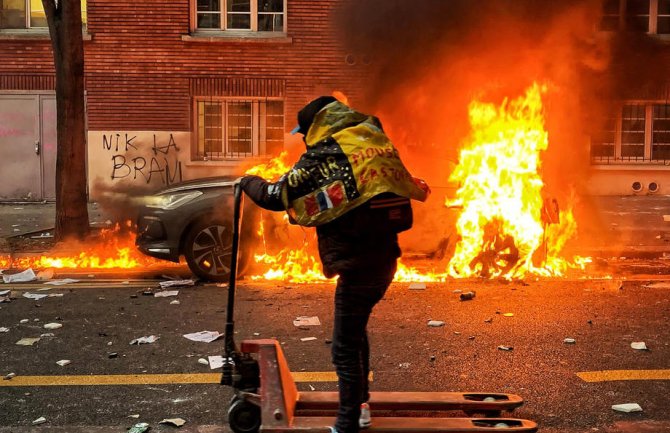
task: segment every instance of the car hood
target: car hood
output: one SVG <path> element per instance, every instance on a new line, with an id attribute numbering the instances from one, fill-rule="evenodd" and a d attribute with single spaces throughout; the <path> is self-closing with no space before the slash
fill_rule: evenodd
<path id="1" fill-rule="evenodd" d="M 171 185 L 155 193 L 157 195 L 179 192 L 212 188 L 232 187 L 235 183 L 238 177 L 234 176 L 220 176 L 216 177 L 212 177 L 189 180 Z"/>

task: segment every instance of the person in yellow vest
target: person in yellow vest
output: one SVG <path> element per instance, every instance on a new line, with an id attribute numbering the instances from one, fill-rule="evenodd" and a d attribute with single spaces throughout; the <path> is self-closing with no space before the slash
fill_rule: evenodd
<path id="1" fill-rule="evenodd" d="M 401 252 L 396 234 L 411 228 L 413 221 L 410 199 L 425 201 L 430 191 L 425 182 L 411 176 L 403 164 L 396 149 L 384 132 L 380 121 L 376 117 L 358 112 L 331 96 L 322 96 L 310 102 L 298 114 L 298 125 L 291 133 L 303 133 L 306 150 L 297 163 L 276 182 L 270 183 L 257 176 L 243 176 L 240 187 L 259 206 L 269 210 L 287 212 L 292 223 L 316 228 L 319 252 L 325 277 L 339 276 L 336 288 L 332 351 L 332 360 L 338 377 L 340 401 L 336 423 L 330 430 L 339 433 L 354 433 L 370 425 L 369 396 L 369 347 L 366 329 L 371 310 L 382 298 L 393 279 Z"/>

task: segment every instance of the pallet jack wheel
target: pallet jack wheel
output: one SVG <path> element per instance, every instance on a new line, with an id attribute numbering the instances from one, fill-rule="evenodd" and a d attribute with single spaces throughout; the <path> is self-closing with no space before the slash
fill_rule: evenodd
<path id="1" fill-rule="evenodd" d="M 234 399 L 228 410 L 228 422 L 232 430 L 236 433 L 256 433 L 259 431 L 261 424 L 261 411 L 259 407 L 247 401 L 240 399 Z"/>

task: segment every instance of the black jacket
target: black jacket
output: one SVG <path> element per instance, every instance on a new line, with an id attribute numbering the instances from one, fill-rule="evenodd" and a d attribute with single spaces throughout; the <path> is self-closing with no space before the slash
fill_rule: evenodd
<path id="1" fill-rule="evenodd" d="M 412 226 L 410 200 L 391 194 L 382 194 L 330 222 L 317 227 L 318 247 L 325 276 L 329 278 L 342 273 L 363 271 L 367 268 L 390 268 L 401 253 L 396 234 Z M 250 198 L 262 208 L 274 211 L 285 210 L 276 185 L 256 176 L 246 176 L 242 179 L 241 187 Z"/>

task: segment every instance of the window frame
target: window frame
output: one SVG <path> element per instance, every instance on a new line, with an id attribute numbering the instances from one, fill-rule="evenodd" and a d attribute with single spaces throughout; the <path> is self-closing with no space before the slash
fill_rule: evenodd
<path id="1" fill-rule="evenodd" d="M 267 106 L 267 102 L 282 102 L 282 123 L 281 128 L 282 134 L 286 134 L 286 99 L 282 97 L 219 96 L 194 96 L 193 100 L 191 154 L 191 162 L 211 162 L 215 163 L 229 161 L 240 161 L 269 156 L 267 136 L 263 136 L 267 130 L 267 107 L 265 113 L 262 117 L 262 111 L 261 105 Z M 215 158 L 205 156 L 206 152 L 200 153 L 200 123 L 199 103 L 221 103 L 221 152 L 211 152 L 223 155 Z M 251 103 L 251 152 L 229 152 L 229 125 L 227 121 L 229 113 L 229 104 L 234 102 Z"/>
<path id="2" fill-rule="evenodd" d="M 627 100 L 617 104 L 615 115 L 611 118 L 615 119 L 614 132 L 614 156 L 593 156 L 593 146 L 608 144 L 594 141 L 592 133 L 590 143 L 590 157 L 591 165 L 670 165 L 670 158 L 666 159 L 654 159 L 653 151 L 654 141 L 654 108 L 657 106 L 670 106 L 670 102 L 666 100 Z M 644 150 L 642 156 L 623 156 L 623 134 L 624 106 L 637 105 L 644 107 Z M 670 142 L 662 145 L 670 146 Z"/>
<path id="3" fill-rule="evenodd" d="M 659 14 L 659 0 L 649 0 L 649 9 L 648 14 L 638 15 L 636 16 L 648 16 L 648 30 L 646 34 L 656 35 L 670 39 L 670 31 L 667 33 L 658 33 L 658 21 L 659 17 L 665 17 L 670 18 L 670 14 Z M 627 0 L 618 0 L 619 11 L 617 15 L 611 14 L 603 14 L 600 26 L 600 31 L 607 32 L 611 30 L 602 29 L 603 23 L 605 17 L 618 17 L 618 25 L 617 30 L 628 29 Z"/>
<path id="4" fill-rule="evenodd" d="M 49 36 L 48 22 L 45 26 L 31 26 L 32 14 L 31 0 L 23 0 L 25 8 L 25 27 L 13 28 L 0 27 L 0 37 L 5 36 L 17 35 L 20 36 L 35 36 L 39 38 L 43 35 Z M 84 40 L 90 40 L 90 35 L 87 34 L 88 20 L 88 0 L 80 0 L 82 17 L 82 30 L 84 34 Z M 43 7 L 42 10 L 45 14 L 45 20 L 47 19 Z"/>
<path id="5" fill-rule="evenodd" d="M 190 0 L 190 29 L 191 33 L 212 34 L 230 34 L 236 36 L 244 35 L 248 36 L 259 35 L 287 35 L 288 0 L 283 0 L 283 30 L 281 31 L 258 31 L 259 14 L 258 7 L 258 0 L 250 0 L 250 13 L 251 20 L 249 29 L 231 29 L 227 28 L 227 2 L 232 0 L 220 0 L 220 10 L 219 14 L 220 20 L 220 26 L 217 28 L 198 28 L 198 19 L 197 0 Z"/>

